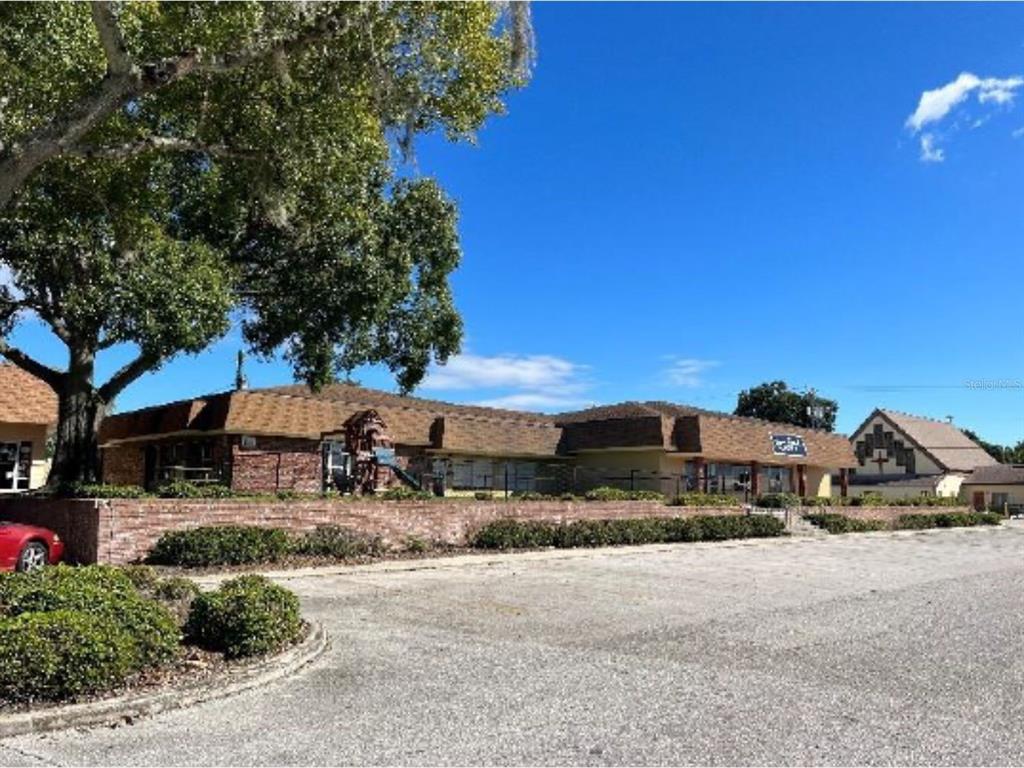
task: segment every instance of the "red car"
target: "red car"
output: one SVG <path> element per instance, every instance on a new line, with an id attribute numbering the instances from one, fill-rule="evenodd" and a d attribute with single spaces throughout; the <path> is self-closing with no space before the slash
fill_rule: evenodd
<path id="1" fill-rule="evenodd" d="M 58 535 L 49 529 L 23 524 L 0 521 L 0 571 L 8 571 L 15 570 L 20 572 L 31 571 L 49 564 L 55 564 L 63 558 L 64 546 Z"/>

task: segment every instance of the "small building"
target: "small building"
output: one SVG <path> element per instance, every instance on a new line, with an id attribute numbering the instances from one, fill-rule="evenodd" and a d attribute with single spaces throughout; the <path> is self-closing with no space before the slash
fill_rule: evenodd
<path id="1" fill-rule="evenodd" d="M 383 446 L 396 474 L 443 493 L 486 491 L 581 492 L 601 484 L 673 494 L 689 489 L 733 494 L 747 500 L 770 491 L 829 496 L 832 471 L 842 477 L 857 463 L 846 436 L 660 402 L 627 403 L 553 415 L 454 404 L 388 393 L 337 383 L 315 394 L 303 386 L 225 392 L 108 417 L 100 427 L 103 481 L 151 487 L 173 479 L 223 483 L 245 491 L 320 491 L 351 463 L 345 427 L 358 414 L 372 414 L 375 432 L 387 433 Z"/>
<path id="2" fill-rule="evenodd" d="M 0 494 L 18 493 L 38 488 L 46 484 L 50 463 L 47 457 L 47 439 L 57 420 L 58 410 L 56 394 L 49 385 L 13 364 L 0 364 Z"/>
<path id="3" fill-rule="evenodd" d="M 978 468 L 963 480 L 960 490 L 960 498 L 978 510 L 990 510 L 1017 515 L 1024 514 L 1024 464 L 997 464 Z"/>
<path id="4" fill-rule="evenodd" d="M 998 465 L 996 460 L 952 423 L 912 415 L 892 410 L 875 409 L 851 436 L 857 463 L 856 471 L 850 480 L 850 494 L 856 496 L 875 492 L 888 500 L 921 495 L 941 497 L 957 497 L 963 480 L 976 468 Z"/>

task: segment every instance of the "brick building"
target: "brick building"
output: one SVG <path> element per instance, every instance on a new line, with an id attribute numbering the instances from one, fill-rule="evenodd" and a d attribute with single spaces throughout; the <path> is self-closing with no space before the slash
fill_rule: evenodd
<path id="1" fill-rule="evenodd" d="M 301 386 L 227 392 L 112 416 L 105 420 L 100 431 L 104 482 L 152 486 L 172 478 L 221 482 L 240 490 L 321 491 L 331 473 L 324 471 L 343 449 L 334 438 L 348 418 L 371 409 L 381 417 L 394 444 L 397 464 L 426 487 L 439 486 L 449 493 L 482 489 L 543 492 L 580 491 L 598 485 L 654 489 L 668 494 L 684 490 L 705 490 L 749 497 L 768 491 L 790 491 L 806 495 L 830 495 L 832 471 L 842 478 L 857 461 L 845 436 L 659 402 L 628 403 L 554 415 L 459 405 L 398 395 L 337 383 L 316 394 Z"/>

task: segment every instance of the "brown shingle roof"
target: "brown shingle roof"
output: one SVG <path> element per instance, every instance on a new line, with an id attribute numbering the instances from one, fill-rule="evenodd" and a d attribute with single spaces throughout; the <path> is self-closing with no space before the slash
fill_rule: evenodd
<path id="1" fill-rule="evenodd" d="M 1024 465 L 1018 464 L 1009 465 L 995 464 L 995 465 L 979 467 L 963 480 L 963 485 L 991 484 L 996 485 L 1011 485 L 1024 484 Z"/>
<path id="2" fill-rule="evenodd" d="M 829 467 L 847 467 L 856 465 L 852 447 L 844 436 L 662 402 L 631 402 L 597 407 L 556 416 L 456 404 L 398 395 L 337 383 L 315 394 L 302 385 L 225 393 L 109 417 L 101 426 L 100 443 L 193 430 L 309 438 L 339 431 L 347 418 L 359 411 L 373 408 L 379 413 L 396 443 L 462 453 L 552 457 L 585 450 L 625 448 L 649 448 L 702 454 L 711 460 L 792 463 L 805 459 L 790 459 L 772 454 L 770 435 L 782 433 L 802 436 L 808 448 L 807 464 Z"/>
<path id="3" fill-rule="evenodd" d="M 978 444 L 965 435 L 961 430 L 951 423 L 922 417 L 886 409 L 876 409 L 853 434 L 856 435 L 874 418 L 879 415 L 887 420 L 914 443 L 944 471 L 968 472 L 977 467 L 997 465 L 997 460 L 992 457 Z"/>
<path id="4" fill-rule="evenodd" d="M 54 424 L 57 420 L 58 410 L 56 394 L 48 384 L 12 364 L 0 363 L 0 422 L 28 424 Z"/>

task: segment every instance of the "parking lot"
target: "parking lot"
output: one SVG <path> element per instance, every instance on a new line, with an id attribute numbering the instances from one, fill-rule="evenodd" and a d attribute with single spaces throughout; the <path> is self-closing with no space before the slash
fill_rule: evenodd
<path id="1" fill-rule="evenodd" d="M 1019 521 L 995 530 L 973 529 L 443 559 L 412 571 L 407 564 L 343 569 L 331 575 L 290 575 L 285 581 L 332 636 L 332 649 L 294 679 L 232 698 L 118 727 L 10 739 L 0 743 L 0 764 L 273 765 L 328 764 L 1021 764 L 1024 760 L 1024 528 Z"/>

